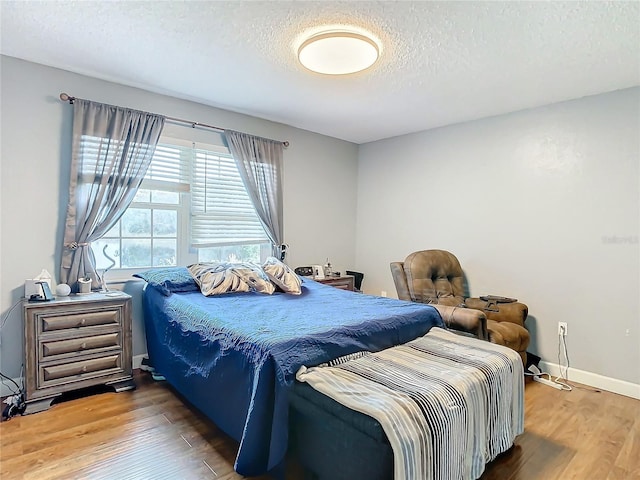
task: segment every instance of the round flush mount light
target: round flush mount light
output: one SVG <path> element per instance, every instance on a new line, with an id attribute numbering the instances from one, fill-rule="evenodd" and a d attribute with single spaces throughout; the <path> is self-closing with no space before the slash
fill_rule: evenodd
<path id="1" fill-rule="evenodd" d="M 344 31 L 330 31 L 314 35 L 303 42 L 298 51 L 298 57 L 301 64 L 308 69 L 318 73 L 330 75 L 342 75 L 354 73 L 367 69 L 375 63 L 379 57 L 379 48 L 377 43 L 369 37 L 359 33 Z"/>

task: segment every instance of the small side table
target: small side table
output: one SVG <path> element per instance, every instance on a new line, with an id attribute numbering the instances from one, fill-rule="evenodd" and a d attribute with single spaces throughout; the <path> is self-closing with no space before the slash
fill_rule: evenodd
<path id="1" fill-rule="evenodd" d="M 344 275 L 342 276 L 330 276 L 323 279 L 313 279 L 318 282 L 329 285 L 333 287 L 345 290 L 353 291 L 355 290 L 354 283 L 354 276 L 348 275 Z"/>
<path id="2" fill-rule="evenodd" d="M 47 302 L 23 302 L 25 336 L 25 371 L 27 414 L 48 409 L 53 399 L 68 391 L 101 384 L 112 385 L 117 392 L 135 388 L 132 375 L 131 297 L 127 293 L 94 293 L 57 298 Z"/>

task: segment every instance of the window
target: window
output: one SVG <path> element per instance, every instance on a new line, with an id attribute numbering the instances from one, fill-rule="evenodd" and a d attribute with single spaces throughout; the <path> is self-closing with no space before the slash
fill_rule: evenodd
<path id="1" fill-rule="evenodd" d="M 266 256 L 269 246 L 269 241 L 247 193 L 234 160 L 230 155 L 197 148 L 194 153 L 191 201 L 191 244 L 198 249 L 199 261 L 258 261 Z"/>
<path id="2" fill-rule="evenodd" d="M 112 264 L 108 257 L 114 259 L 114 269 L 121 269 L 123 279 L 134 271 L 155 267 L 186 265 L 200 261 L 262 261 L 270 252 L 270 244 L 243 185 L 234 160 L 224 148 L 163 137 L 159 143 L 142 185 L 128 209 L 114 227 L 102 238 L 92 244 L 98 270 L 102 270 Z"/>
<path id="3" fill-rule="evenodd" d="M 225 261 L 234 262 L 248 262 L 261 263 L 267 256 L 271 255 L 271 244 L 267 242 L 258 244 L 234 245 L 215 247 L 202 248 L 198 249 L 198 262 L 221 262 Z"/>
<path id="4" fill-rule="evenodd" d="M 104 237 L 93 243 L 92 247 L 96 258 L 98 268 L 107 268 L 111 263 L 107 256 L 111 257 L 115 263 L 114 268 L 132 268 L 170 266 L 178 265 L 178 247 L 179 215 L 181 208 L 180 193 L 145 189 L 141 188 L 137 193 L 131 205 L 118 222 Z"/>

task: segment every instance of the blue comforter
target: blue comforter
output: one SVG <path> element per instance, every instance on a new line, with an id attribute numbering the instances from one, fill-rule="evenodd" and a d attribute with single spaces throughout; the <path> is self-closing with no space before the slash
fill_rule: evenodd
<path id="1" fill-rule="evenodd" d="M 147 345 L 151 363 L 176 389 L 227 433 L 240 442 L 235 468 L 238 473 L 245 475 L 259 475 L 282 465 L 287 449 L 288 415 L 288 391 L 300 366 L 313 366 L 347 354 L 363 350 L 377 351 L 412 340 L 428 332 L 432 326 L 443 326 L 442 319 L 432 306 L 348 292 L 304 279 L 302 295 L 239 293 L 208 297 L 198 293 L 175 293 L 167 297 L 153 287 L 145 287 L 144 306 Z"/>

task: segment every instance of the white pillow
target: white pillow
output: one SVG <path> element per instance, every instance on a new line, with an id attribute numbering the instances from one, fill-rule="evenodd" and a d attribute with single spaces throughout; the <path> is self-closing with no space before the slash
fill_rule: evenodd
<path id="1" fill-rule="evenodd" d="M 301 295 L 301 280 L 298 275 L 285 264 L 276 258 L 274 257 L 268 257 L 262 267 L 269 279 L 284 292 L 296 295 Z"/>
<path id="2" fill-rule="evenodd" d="M 188 269 L 200 288 L 201 293 L 207 296 L 229 293 L 254 291 L 259 293 L 272 294 L 275 290 L 274 286 L 259 266 L 248 263 L 225 263 L 204 263 L 194 264 L 188 267 Z"/>

